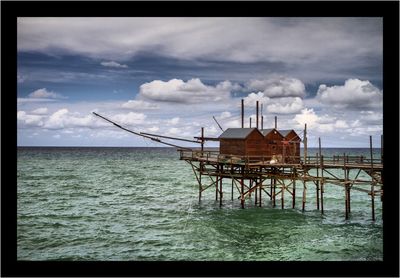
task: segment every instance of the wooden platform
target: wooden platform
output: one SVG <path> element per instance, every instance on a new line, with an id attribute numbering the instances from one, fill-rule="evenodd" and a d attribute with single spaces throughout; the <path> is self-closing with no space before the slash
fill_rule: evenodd
<path id="1" fill-rule="evenodd" d="M 217 151 L 184 150 L 180 149 L 180 159 L 186 161 L 191 165 L 199 185 L 199 202 L 201 198 L 201 193 L 208 188 L 215 186 L 216 190 L 216 200 L 220 200 L 221 207 L 223 198 L 222 179 L 228 179 L 232 181 L 232 200 L 235 186 L 239 194 L 239 198 L 244 209 L 245 200 L 255 193 L 255 204 L 262 205 L 262 193 L 267 194 L 275 207 L 277 196 L 281 196 L 281 205 L 284 209 L 284 193 L 288 192 L 292 197 L 292 207 L 295 208 L 296 182 L 302 183 L 303 189 L 302 210 L 305 211 L 307 182 L 316 186 L 317 209 L 321 209 L 321 213 L 324 213 L 323 195 L 326 185 L 330 184 L 343 187 L 345 192 L 345 216 L 347 220 L 351 211 L 351 189 L 367 193 L 371 198 L 372 216 L 375 220 L 375 196 L 379 196 L 383 202 L 383 161 L 362 156 L 350 156 L 346 155 L 326 157 L 321 155 L 302 157 L 294 157 L 288 156 L 279 158 L 268 156 L 242 156 L 221 154 Z M 207 176 L 211 179 L 211 183 L 205 183 L 201 176 Z M 361 171 L 366 174 L 360 178 Z M 352 179 L 350 173 L 355 173 Z"/>

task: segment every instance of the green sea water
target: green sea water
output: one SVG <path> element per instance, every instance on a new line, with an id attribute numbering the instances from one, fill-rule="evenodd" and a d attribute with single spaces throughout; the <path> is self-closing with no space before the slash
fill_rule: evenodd
<path id="1" fill-rule="evenodd" d="M 198 186 L 190 165 L 179 159 L 179 153 L 173 148 L 37 148 L 19 147 L 17 165 L 17 260 L 98 260 L 173 261 L 178 260 L 203 261 L 359 261 L 383 259 L 383 236 L 382 203 L 376 198 L 376 221 L 371 221 L 371 204 L 369 196 L 364 192 L 352 191 L 351 214 L 349 221 L 344 219 L 344 188 L 329 184 L 325 186 L 324 203 L 325 215 L 316 209 L 315 187 L 308 186 L 306 212 L 301 211 L 302 187 L 297 187 L 296 209 L 291 209 L 291 202 L 285 202 L 285 210 L 281 209 L 279 199 L 274 209 L 267 195 L 263 196 L 263 207 L 254 207 L 254 199 L 246 200 L 246 208 L 241 210 L 237 191 L 231 202 L 231 185 L 229 181 L 224 182 L 224 196 L 222 209 L 215 200 L 215 191 L 211 188 L 203 192 L 202 201 L 198 203 Z M 341 154 L 368 155 L 369 149 L 323 149 L 323 155 Z M 379 150 L 374 150 L 374 155 L 379 157 Z"/>

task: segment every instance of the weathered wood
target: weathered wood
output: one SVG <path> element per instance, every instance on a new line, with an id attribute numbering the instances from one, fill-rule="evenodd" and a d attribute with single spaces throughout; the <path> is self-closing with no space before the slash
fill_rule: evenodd
<path id="1" fill-rule="evenodd" d="M 258 130 L 259 126 L 259 101 L 256 101 L 256 127 Z"/>
<path id="2" fill-rule="evenodd" d="M 241 99 L 241 128 L 244 128 L 244 99 Z"/>
<path id="3" fill-rule="evenodd" d="M 303 192 L 302 205 L 302 209 L 303 213 L 305 211 L 306 197 L 306 190 L 307 192 L 306 182 L 307 181 L 303 180 Z"/>

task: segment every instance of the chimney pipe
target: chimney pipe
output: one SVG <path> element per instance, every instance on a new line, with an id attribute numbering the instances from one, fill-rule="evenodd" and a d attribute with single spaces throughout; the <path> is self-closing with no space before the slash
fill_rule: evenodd
<path id="1" fill-rule="evenodd" d="M 244 128 L 244 99 L 242 99 L 241 102 L 241 127 Z"/>
<path id="2" fill-rule="evenodd" d="M 277 129 L 277 116 L 275 116 L 275 129 Z"/>
<path id="3" fill-rule="evenodd" d="M 249 121 L 249 126 L 251 129 L 252 125 L 252 120 L 250 116 Z"/>
<path id="4" fill-rule="evenodd" d="M 259 101 L 256 101 L 256 127 L 258 130 L 259 124 Z"/>

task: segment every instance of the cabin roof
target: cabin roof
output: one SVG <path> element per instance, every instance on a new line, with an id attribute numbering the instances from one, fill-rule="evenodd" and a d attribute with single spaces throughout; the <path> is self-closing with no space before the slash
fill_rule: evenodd
<path id="1" fill-rule="evenodd" d="M 281 135 L 283 136 L 282 133 L 274 128 L 270 129 L 263 129 L 259 131 L 265 136 L 269 134 L 271 132 L 275 130 L 276 131 Z"/>
<path id="2" fill-rule="evenodd" d="M 260 134 L 260 132 L 258 129 L 254 128 L 228 128 L 218 137 L 221 139 L 244 139 L 248 137 L 254 130 L 258 131 Z"/>
<path id="3" fill-rule="evenodd" d="M 285 138 L 291 131 L 295 131 L 291 129 L 292 130 L 279 130 L 279 131 Z"/>
<path id="4" fill-rule="evenodd" d="M 299 138 L 301 137 L 292 129 L 289 130 L 279 130 L 280 133 L 285 137 L 291 132 L 293 131 L 295 135 Z M 292 139 L 296 138 L 294 137 L 295 138 L 290 138 Z"/>

